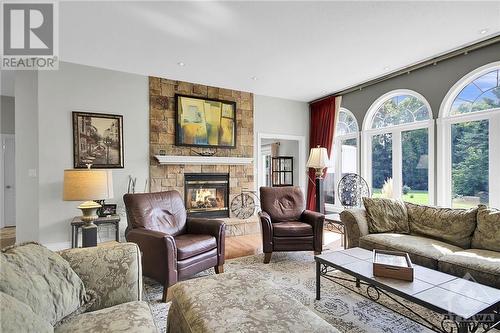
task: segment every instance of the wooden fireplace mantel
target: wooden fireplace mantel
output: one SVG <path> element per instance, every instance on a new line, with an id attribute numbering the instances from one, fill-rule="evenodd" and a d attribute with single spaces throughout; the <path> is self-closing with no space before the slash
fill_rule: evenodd
<path id="1" fill-rule="evenodd" d="M 240 165 L 251 164 L 254 160 L 253 158 L 239 157 L 228 157 L 206 156 L 184 156 L 162 155 L 153 155 L 160 164 L 167 164 L 174 165 L 184 164 L 207 165 Z"/>

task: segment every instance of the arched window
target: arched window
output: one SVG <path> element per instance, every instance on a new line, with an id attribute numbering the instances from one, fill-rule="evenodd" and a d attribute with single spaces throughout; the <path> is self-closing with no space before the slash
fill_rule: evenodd
<path id="1" fill-rule="evenodd" d="M 433 125 L 432 114 L 430 106 L 423 96 L 411 90 L 400 89 L 386 93 L 375 101 L 367 112 L 363 124 L 363 154 L 363 170 L 362 174 L 370 185 L 374 197 L 383 197 L 400 198 L 406 201 L 422 204 L 430 204 L 434 203 L 433 178 L 433 164 Z"/>
<path id="2" fill-rule="evenodd" d="M 438 184 L 438 205 L 462 208 L 473 207 L 480 203 L 500 207 L 500 187 L 494 184 L 500 177 L 500 112 L 500 62 L 495 62 L 481 67 L 466 75 L 452 87 L 442 102 L 438 124 L 439 133 L 438 156 L 438 171 L 442 176 Z"/>
<path id="3" fill-rule="evenodd" d="M 341 206 L 336 196 L 337 190 L 337 186 L 342 176 L 348 173 L 359 173 L 359 160 L 358 156 L 359 136 L 358 123 L 352 112 L 347 109 L 341 107 L 336 121 L 336 125 L 334 133 L 334 139 L 332 152 L 330 157 L 334 164 L 334 168 L 328 168 L 324 186 L 325 192 L 325 206 L 328 211 L 337 211 L 341 210 Z"/>

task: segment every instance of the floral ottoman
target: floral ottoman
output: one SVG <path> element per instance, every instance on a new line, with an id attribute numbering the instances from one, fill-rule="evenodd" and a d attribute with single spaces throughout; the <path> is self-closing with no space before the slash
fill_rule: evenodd
<path id="1" fill-rule="evenodd" d="M 298 301 L 273 287 L 266 282 L 245 274 L 231 273 L 226 273 L 219 275 L 195 279 L 176 284 L 172 289 L 172 304 L 169 310 L 167 332 L 172 333 L 203 332 L 320 332 L 339 332 L 336 329 Z"/>

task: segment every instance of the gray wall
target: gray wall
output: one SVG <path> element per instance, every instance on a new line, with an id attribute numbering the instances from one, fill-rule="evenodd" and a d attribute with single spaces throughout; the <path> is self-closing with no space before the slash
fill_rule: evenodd
<path id="1" fill-rule="evenodd" d="M 500 43 L 492 45 L 472 52 L 467 54 L 441 62 L 434 66 L 430 66 L 383 82 L 342 96 L 342 106 L 353 112 L 357 119 L 360 130 L 362 125 L 365 114 L 374 101 L 382 95 L 392 90 L 399 89 L 408 89 L 413 90 L 423 95 L 430 104 L 434 117 L 437 118 L 442 100 L 452 86 L 466 74 L 475 69 L 483 65 L 500 60 Z"/>
<path id="2" fill-rule="evenodd" d="M 255 164 L 255 174 L 257 175 L 257 165 L 258 133 L 269 134 L 286 135 L 303 136 L 305 140 L 303 149 L 304 155 L 305 162 L 309 153 L 309 124 L 310 120 L 309 111 L 309 104 L 305 102 L 301 102 L 278 98 L 258 95 L 254 95 L 254 125 L 255 139 L 254 148 Z M 300 170 L 298 152 L 294 156 L 294 183 L 301 186 L 307 187 L 307 176 L 304 161 L 304 170 Z M 258 177 L 255 176 L 256 186 L 258 186 Z"/>
<path id="3" fill-rule="evenodd" d="M 5 96 L 1 95 L 0 98 L 0 104 L 1 102 L 0 108 L 1 112 L 0 117 L 0 134 L 15 134 L 15 113 L 14 115 L 15 109 L 15 98 L 11 96 Z"/>
<path id="4" fill-rule="evenodd" d="M 38 121 L 39 117 L 38 108 L 38 73 L 35 71 L 18 71 L 16 74 L 15 89 L 15 115 L 16 137 L 15 141 L 16 189 L 16 241 L 20 242 L 34 240 L 39 241 L 39 199 L 38 176 L 39 157 L 38 150 Z"/>
<path id="5" fill-rule="evenodd" d="M 141 191 L 145 180 L 149 175 L 149 120 L 148 77 L 75 64 L 60 62 L 58 71 L 20 71 L 16 77 L 16 153 L 16 162 L 18 189 L 16 203 L 18 227 L 17 231 L 18 241 L 37 240 L 53 249 L 68 247 L 70 239 L 70 219 L 82 213 L 76 208 L 79 202 L 66 202 L 62 200 L 63 170 L 73 168 L 73 144 L 71 118 L 71 111 L 83 111 L 124 115 L 124 146 L 125 168 L 113 170 L 114 193 L 115 198 L 107 201 L 118 204 L 118 211 L 122 214 L 121 233 L 125 230 L 126 220 L 123 207 L 122 196 L 126 191 L 128 174 L 138 178 L 138 187 Z M 308 103 L 255 95 L 254 101 L 255 123 L 254 132 L 285 134 L 305 136 L 308 141 L 309 123 Z"/>
<path id="6" fill-rule="evenodd" d="M 255 133 L 279 134 L 305 136 L 308 144 L 309 134 L 309 104 L 306 102 L 301 102 L 278 98 L 258 95 L 254 95 L 254 129 Z"/>
<path id="7" fill-rule="evenodd" d="M 40 193 L 39 206 L 39 221 L 40 242 L 47 244 L 56 244 L 54 248 L 61 247 L 70 240 L 70 219 L 82 213 L 76 208 L 80 202 L 66 202 L 62 200 L 63 170 L 73 168 L 73 152 L 72 111 L 85 111 L 123 115 L 124 160 L 125 168 L 113 170 L 114 198 L 106 201 L 118 204 L 118 212 L 122 214 L 121 227 L 122 235 L 126 225 L 126 217 L 124 211 L 122 197 L 127 190 L 128 175 L 137 177 L 138 190 L 142 191 L 145 181 L 149 176 L 149 118 L 148 77 L 69 63 L 60 63 L 58 71 L 40 71 L 38 82 L 39 116 L 39 189 Z"/>

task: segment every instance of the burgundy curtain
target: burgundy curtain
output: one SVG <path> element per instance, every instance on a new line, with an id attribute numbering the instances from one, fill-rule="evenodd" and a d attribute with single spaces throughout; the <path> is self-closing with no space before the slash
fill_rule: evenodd
<path id="1" fill-rule="evenodd" d="M 335 101 L 335 97 L 330 97 L 310 104 L 310 148 L 318 147 L 318 145 L 327 149 L 329 156 L 330 156 L 333 144 L 335 112 L 336 108 Z M 315 169 L 309 169 L 309 178 L 307 192 L 307 210 L 316 210 L 315 203 L 316 198 L 315 191 Z M 325 176 L 326 174 L 326 168 L 325 170 Z"/>

